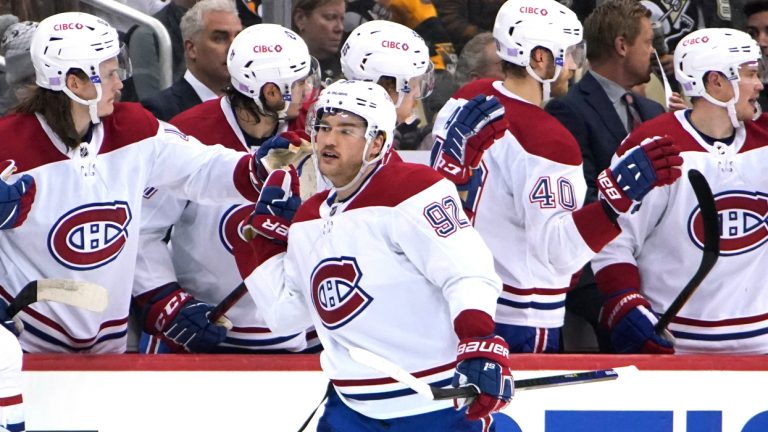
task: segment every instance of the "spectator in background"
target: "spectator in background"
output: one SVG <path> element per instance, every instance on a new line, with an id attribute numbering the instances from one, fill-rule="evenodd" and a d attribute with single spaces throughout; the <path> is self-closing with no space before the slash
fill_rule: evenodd
<path id="1" fill-rule="evenodd" d="M 30 48 L 31 40 L 38 23 L 29 21 L 23 21 L 11 25 L 1 34 L 0 45 L 0 55 L 5 57 L 6 65 L 5 80 L 7 84 L 7 89 L 0 97 L 0 115 L 4 114 L 27 94 L 27 86 L 35 82 L 35 74 L 30 54 Z"/>
<path id="2" fill-rule="evenodd" d="M 492 30 L 495 18 L 501 6 L 506 0 L 472 0 L 470 8 L 470 0 L 434 0 L 433 2 L 441 21 L 451 38 L 455 49 L 460 54 L 464 46 L 472 37 L 481 32 Z"/>
<path id="3" fill-rule="evenodd" d="M 307 44 L 311 55 L 319 61 L 321 73 L 321 78 L 324 82 L 333 81 L 341 77 L 340 56 L 339 50 L 342 42 L 344 29 L 345 0 L 296 0 L 292 12 L 292 29 L 298 33 Z"/>
<path id="4" fill-rule="evenodd" d="M 768 56 L 768 0 L 756 0 L 748 3 L 743 7 L 743 12 L 746 17 L 746 32 L 757 42 L 760 47 L 764 63 Z M 768 91 L 764 88 L 760 93 L 759 102 L 764 108 L 768 102 Z M 764 68 L 760 79 L 764 84 L 768 83 L 768 77 Z"/>
<path id="5" fill-rule="evenodd" d="M 152 97 L 142 100 L 142 104 L 159 119 L 167 121 L 177 114 L 199 103 L 222 96 L 224 89 L 229 83 L 229 75 L 226 64 L 227 52 L 233 39 L 243 29 L 233 0 L 201 0 L 184 14 L 180 26 L 184 44 L 187 69 L 182 78 L 178 80 L 169 88 Z"/>
<path id="6" fill-rule="evenodd" d="M 653 33 L 651 29 L 650 11 L 635 0 L 609 0 L 593 10 L 584 23 L 584 32 L 590 69 L 568 92 L 564 97 L 554 99 L 546 106 L 546 110 L 563 124 L 576 139 L 581 149 L 584 174 L 588 186 L 586 203 L 597 201 L 597 189 L 596 180 L 598 173 L 610 166 L 611 160 L 621 142 L 635 125 L 664 113 L 664 108 L 658 103 L 632 92 L 632 87 L 650 81 Z M 590 268 L 587 264 L 576 289 L 567 294 L 566 305 L 568 313 L 584 318 L 596 332 L 601 301 Z M 607 345 L 600 340 L 602 349 L 608 349 Z"/>
<path id="7" fill-rule="evenodd" d="M 468 41 L 458 58 L 458 62 L 456 70 L 455 79 L 457 89 L 472 80 L 480 78 L 492 78 L 502 80 L 504 79 L 504 74 L 501 66 L 502 62 L 496 51 L 495 40 L 491 32 L 483 32 L 478 34 Z"/>
<path id="8" fill-rule="evenodd" d="M 133 69 L 133 81 L 138 99 L 143 99 L 154 96 L 161 90 L 159 78 L 160 74 L 158 42 L 152 30 L 146 26 L 136 25 L 125 34 L 124 40 L 128 47 Z M 180 27 L 182 16 L 199 0 L 172 0 L 163 8 L 152 16 L 160 21 L 168 32 L 171 41 L 172 57 L 172 82 L 181 79 L 186 69 L 184 41 Z"/>

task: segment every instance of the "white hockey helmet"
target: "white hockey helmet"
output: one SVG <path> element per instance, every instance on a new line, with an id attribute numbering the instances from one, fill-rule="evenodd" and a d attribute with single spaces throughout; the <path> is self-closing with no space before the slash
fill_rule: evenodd
<path id="1" fill-rule="evenodd" d="M 227 65 L 233 87 L 239 92 L 253 99 L 260 108 L 264 109 L 260 98 L 262 87 L 268 83 L 273 83 L 280 89 L 285 105 L 278 113 L 279 117 L 284 117 L 290 102 L 300 102 L 311 94 L 313 89 L 319 88 L 320 79 L 318 62 L 309 53 L 308 47 L 302 38 L 293 31 L 280 25 L 264 23 L 250 26 L 237 35 L 230 46 L 227 59 Z"/>
<path id="2" fill-rule="evenodd" d="M 493 30 L 493 35 L 496 42 L 497 52 L 500 58 L 513 64 L 525 67 L 533 78 L 545 85 L 545 99 L 548 99 L 548 84 L 556 80 L 568 57 L 572 58 L 576 67 L 582 67 L 585 57 L 585 44 L 583 40 L 583 26 L 574 12 L 555 0 L 510 0 L 502 5 L 496 17 Z M 547 79 L 539 77 L 530 67 L 531 52 L 538 47 L 546 48 L 552 53 L 555 64 L 555 72 L 553 77 Z"/>
<path id="3" fill-rule="evenodd" d="M 745 32 L 727 28 L 707 28 L 692 32 L 678 42 L 674 55 L 674 66 L 675 76 L 682 88 L 684 95 L 691 97 L 702 97 L 715 105 L 726 107 L 734 127 L 740 127 L 735 112 L 735 104 L 739 97 L 738 82 L 740 81 L 739 70 L 744 63 L 762 63 L 762 55 L 759 45 Z M 704 75 L 711 71 L 722 73 L 731 83 L 734 89 L 734 98 L 727 102 L 718 101 L 706 92 Z"/>
<path id="4" fill-rule="evenodd" d="M 396 109 L 387 91 L 379 85 L 370 81 L 339 80 L 323 90 L 313 106 L 308 119 L 312 126 L 311 136 L 313 147 L 316 151 L 314 144 L 316 140 L 317 131 L 325 114 L 334 115 L 341 112 L 347 112 L 357 115 L 366 121 L 365 144 L 361 169 L 357 176 L 349 184 L 336 188 L 336 190 L 343 190 L 354 184 L 363 174 L 367 167 L 380 161 L 386 154 L 392 146 L 396 124 Z M 383 132 L 385 136 L 384 144 L 377 156 L 370 160 L 366 160 L 369 149 L 379 132 Z"/>
<path id="5" fill-rule="evenodd" d="M 92 121 L 97 124 L 99 120 L 96 114 L 96 105 L 101 98 L 101 78 L 99 74 L 99 66 L 102 62 L 117 57 L 121 67 L 121 79 L 125 79 L 130 73 L 130 64 L 119 42 L 117 30 L 101 19 L 89 14 L 77 12 L 66 12 L 51 16 L 40 22 L 31 42 L 30 52 L 36 75 L 36 84 L 41 87 L 55 91 L 62 91 L 77 102 L 89 106 Z M 72 69 L 78 69 L 84 72 L 97 88 L 97 99 L 86 101 L 75 95 L 66 86 L 66 75 Z"/>
<path id="6" fill-rule="evenodd" d="M 378 82 L 381 77 L 391 77 L 395 79 L 398 96 L 395 106 L 399 107 L 405 95 L 417 89 L 417 99 L 425 98 L 431 93 L 434 85 L 434 68 L 429 55 L 429 50 L 423 38 L 410 28 L 394 22 L 382 20 L 373 20 L 360 25 L 352 31 L 341 49 L 341 70 L 346 79 Z"/>

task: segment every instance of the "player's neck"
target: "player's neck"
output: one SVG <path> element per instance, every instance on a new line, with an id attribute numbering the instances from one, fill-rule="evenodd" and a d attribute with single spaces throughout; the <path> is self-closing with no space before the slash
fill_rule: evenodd
<path id="1" fill-rule="evenodd" d="M 726 109 L 704 101 L 698 101 L 694 106 L 691 116 L 691 124 L 700 132 L 716 139 L 724 139 L 730 137 L 733 133 L 734 128 L 728 116 Z"/>
<path id="2" fill-rule="evenodd" d="M 276 120 L 272 118 L 264 116 L 260 116 L 258 120 L 256 118 L 253 114 L 245 108 L 239 106 L 235 108 L 236 116 L 236 120 L 241 129 L 250 136 L 254 138 L 265 138 L 272 134 L 275 129 L 276 124 Z"/>
<path id="3" fill-rule="evenodd" d="M 542 92 L 542 84 L 529 76 L 523 78 L 507 76 L 503 81 L 503 85 L 506 89 L 534 105 L 541 106 L 543 97 Z"/>
<path id="4" fill-rule="evenodd" d="M 75 130 L 80 138 L 84 137 L 87 133 L 91 125 L 91 121 L 87 106 L 71 101 L 71 111 L 72 119 L 74 126 Z"/>

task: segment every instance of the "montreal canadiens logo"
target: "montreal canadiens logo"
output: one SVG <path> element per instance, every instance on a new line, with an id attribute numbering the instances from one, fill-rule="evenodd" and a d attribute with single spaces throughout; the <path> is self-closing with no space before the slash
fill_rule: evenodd
<path id="1" fill-rule="evenodd" d="M 359 285 L 362 274 L 355 258 L 351 257 L 329 258 L 320 262 L 314 270 L 311 276 L 311 295 L 316 310 L 324 326 L 329 329 L 336 329 L 346 324 L 363 311 L 374 299 L 364 291 Z"/>
<path id="2" fill-rule="evenodd" d="M 51 230 L 48 237 L 48 247 L 51 254 L 59 263 L 68 268 L 76 270 L 88 270 L 100 267 L 116 259 L 125 246 L 128 235 L 127 228 L 132 218 L 130 209 L 127 203 L 123 201 L 117 201 L 110 203 L 100 203 L 84 205 L 68 212 L 57 221 Z"/>
<path id="3" fill-rule="evenodd" d="M 768 241 L 768 195 L 758 192 L 733 191 L 716 194 L 715 199 L 720 228 L 720 254 L 724 256 L 738 255 L 756 249 Z M 688 226 L 689 236 L 697 247 L 703 249 L 703 223 L 699 207 L 697 207 L 689 218 Z"/>
<path id="4" fill-rule="evenodd" d="M 235 205 L 231 207 L 222 215 L 219 226 L 219 237 L 224 247 L 228 252 L 232 253 L 234 246 L 239 242 L 245 243 L 246 241 L 242 234 L 242 228 L 253 209 L 253 204 L 245 204 L 243 205 Z"/>

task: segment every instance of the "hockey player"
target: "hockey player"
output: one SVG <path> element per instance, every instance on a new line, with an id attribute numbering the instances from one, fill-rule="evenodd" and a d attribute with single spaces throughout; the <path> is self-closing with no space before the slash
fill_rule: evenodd
<path id="1" fill-rule="evenodd" d="M 23 400 L 21 392 L 22 351 L 16 336 L 8 329 L 13 327 L 13 321 L 4 321 L 0 327 L 0 432 L 23 432 L 25 428 L 25 418 L 23 408 Z M 5 315 L 3 310 L 0 315 Z"/>
<path id="2" fill-rule="evenodd" d="M 477 80 L 462 86 L 441 111 L 433 131 L 436 138 L 433 154 L 434 166 L 467 194 L 465 205 L 470 215 L 475 214 L 475 226 L 494 254 L 496 269 L 503 282 L 503 291 L 498 301 L 496 333 L 505 338 L 512 352 L 559 352 L 560 329 L 563 325 L 565 297 L 571 277 L 599 250 L 620 233 L 617 216 L 631 209 L 652 187 L 673 182 L 681 173 L 676 167 L 682 161 L 668 139 L 654 139 L 601 174 L 602 200 L 582 207 L 586 191 L 579 146 L 567 130 L 539 106 L 548 97 L 550 85 L 563 69 L 583 58 L 582 26 L 573 12 L 554 0 L 509 0 L 499 10 L 493 32 L 505 76 L 503 81 Z M 483 95 L 495 96 L 504 107 L 504 118 L 496 121 L 495 105 Z M 483 154 L 499 135 L 500 128 L 503 136 Z"/>
<path id="3" fill-rule="evenodd" d="M 142 219 L 141 200 L 143 189 L 149 185 L 164 185 L 182 197 L 198 201 L 225 202 L 243 198 L 256 201 L 259 186 L 249 174 L 256 168 L 252 156 L 220 147 L 206 147 L 167 124 L 160 122 L 137 104 L 115 103 L 122 87 L 121 51 L 116 30 L 100 18 L 82 13 L 62 13 L 43 20 L 32 38 L 31 53 L 38 88 L 8 116 L 0 120 L 4 154 L 16 161 L 21 173 L 35 177 L 35 203 L 22 227 L 0 232 L 0 297 L 7 303 L 31 280 L 52 277 L 89 281 L 107 287 L 111 296 L 106 310 L 100 314 L 61 304 L 36 303 L 19 313 L 25 329 L 20 336 L 20 344 L 27 352 L 67 352 L 120 353 L 126 350 L 126 329 L 138 244 L 138 221 Z M 211 307 L 173 288 L 144 299 L 143 305 L 153 332 L 165 334 L 184 346 L 204 339 L 224 339 L 224 329 L 210 324 L 205 317 Z"/>
<path id="4" fill-rule="evenodd" d="M 317 430 L 410 430 L 479 431 L 490 414 L 504 407 L 512 396 L 513 388 L 506 343 L 493 335 L 493 314 L 501 286 L 488 249 L 464 215 L 454 186 L 428 167 L 384 158 L 391 142 L 396 120 L 395 108 L 385 90 L 372 82 L 342 80 L 325 88 L 314 108 L 313 147 L 321 173 L 334 187 L 309 198 L 298 211 L 298 182 L 293 171 L 277 170 L 270 175 L 247 227 L 257 233 L 253 241 L 234 251 L 238 266 L 255 303 L 265 306 L 267 323 L 272 330 L 296 331 L 314 324 L 324 347 L 320 362 L 334 385 Z M 358 346 L 395 361 L 433 386 L 474 385 L 483 393 L 469 403 L 467 412 L 453 410 L 451 402 L 426 400 L 406 387 L 351 359 L 348 349 Z M 412 338 L 414 329 L 430 335 L 426 338 Z M 487 351 L 468 349 L 482 343 Z"/>
<path id="5" fill-rule="evenodd" d="M 310 55 L 306 43 L 291 30 L 275 24 L 257 24 L 246 29 L 234 39 L 229 51 L 227 63 L 232 81 L 224 97 L 198 105 L 174 117 L 171 121 L 180 131 L 196 137 L 206 144 L 219 143 L 234 150 L 253 151 L 266 141 L 259 154 L 268 155 L 268 148 L 286 152 L 297 165 L 306 161 L 311 151 L 307 140 L 302 150 L 302 140 L 293 132 L 286 133 L 284 118 L 289 111 L 298 109 L 303 100 L 319 82 L 317 63 Z M 197 298 L 213 304 L 218 303 L 242 282 L 232 255 L 234 244 L 246 241 L 241 237 L 239 224 L 252 208 L 244 198 L 214 205 L 193 203 L 174 196 L 167 189 L 160 188 L 146 195 L 144 201 L 145 219 L 142 224 L 141 242 L 134 293 L 140 294 L 168 284 L 178 287 Z M 233 326 L 228 332 L 226 340 L 220 345 L 203 345 L 195 347 L 197 352 L 302 351 L 307 345 L 304 331 L 280 336 L 269 331 L 252 299 L 246 295 L 226 313 Z M 142 351 L 165 352 L 167 347 L 156 337 L 143 338 Z M 314 181 L 315 168 L 310 162 L 303 177 L 307 186 Z M 170 250 L 163 240 L 173 225 Z M 288 150 L 289 144 L 297 145 L 295 154 Z"/>
<path id="6" fill-rule="evenodd" d="M 387 90 L 397 109 L 397 122 L 393 148 L 407 150 L 417 149 L 422 139 L 430 131 L 419 127 L 420 121 L 415 110 L 417 102 L 431 94 L 434 83 L 434 70 L 425 41 L 413 30 L 403 25 L 389 21 L 376 20 L 366 22 L 353 30 L 345 42 L 341 50 L 341 69 L 345 78 L 351 80 L 362 80 L 376 82 Z"/>
<path id="7" fill-rule="evenodd" d="M 768 299 L 766 295 L 765 270 L 768 260 L 765 239 L 766 198 L 768 194 L 768 180 L 763 163 L 768 152 L 768 119 L 761 114 L 757 99 L 763 86 L 760 81 L 761 54 L 759 46 L 745 33 L 731 29 L 710 28 L 694 32 L 683 38 L 674 53 L 675 74 L 686 96 L 692 97 L 692 109 L 665 114 L 644 124 L 630 134 L 619 150 L 619 154 L 658 134 L 669 134 L 680 148 L 684 161 L 682 170 L 696 169 L 706 176 L 714 194 L 719 217 L 721 258 L 669 326 L 677 353 L 768 354 Z M 695 271 L 701 258 L 702 240 L 702 217 L 692 189 L 685 181 L 651 191 L 643 201 L 642 209 L 636 216 L 620 221 L 624 232 L 592 259 L 598 286 L 605 299 L 600 319 L 616 351 L 624 353 L 671 353 L 673 344 L 653 333 L 657 314 L 665 312 Z"/>

